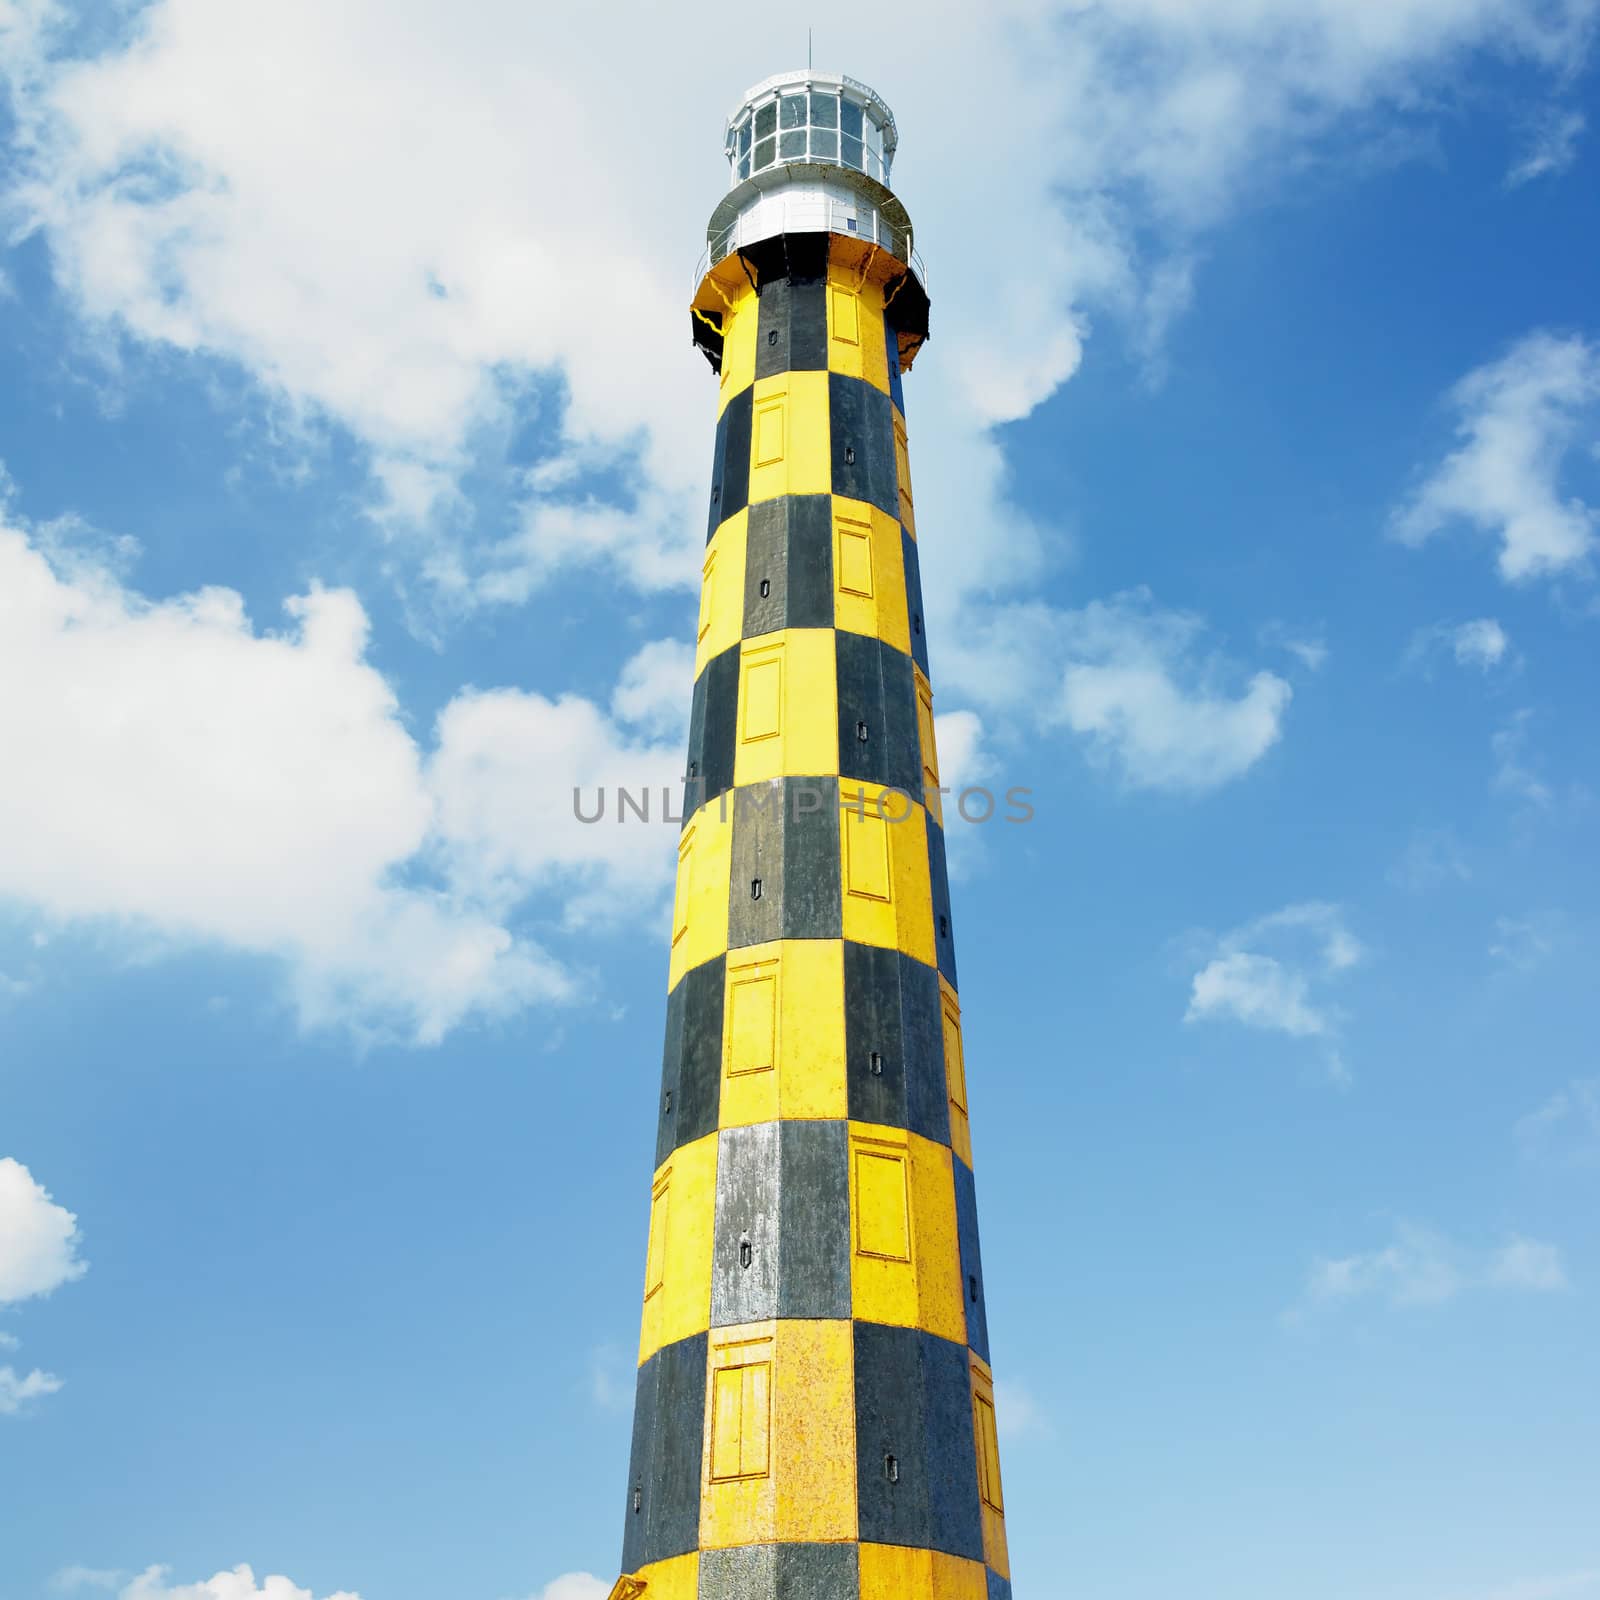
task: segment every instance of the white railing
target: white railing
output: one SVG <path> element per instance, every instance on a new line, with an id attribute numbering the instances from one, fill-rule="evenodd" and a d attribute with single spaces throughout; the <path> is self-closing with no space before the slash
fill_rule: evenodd
<path id="1" fill-rule="evenodd" d="M 910 245 L 909 234 L 886 223 L 876 209 L 867 205 L 850 205 L 827 198 L 785 197 L 782 201 L 782 227 L 772 227 L 771 200 L 752 208 L 759 220 L 760 232 L 740 238 L 741 224 L 750 220 L 750 214 L 734 223 L 713 239 L 696 264 L 692 292 L 696 292 L 710 267 L 722 261 L 741 244 L 785 232 L 800 233 L 826 231 L 869 240 L 908 265 L 925 290 L 927 286 L 926 270 L 920 254 Z"/>

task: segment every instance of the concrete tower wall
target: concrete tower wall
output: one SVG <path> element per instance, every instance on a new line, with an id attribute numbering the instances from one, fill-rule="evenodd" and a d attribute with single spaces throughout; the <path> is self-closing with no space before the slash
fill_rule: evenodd
<path id="1" fill-rule="evenodd" d="M 743 245 L 710 266 L 694 301 L 696 339 L 720 375 L 713 478 L 696 638 L 696 673 L 687 764 L 691 792 L 680 837 L 633 1437 L 619 1594 L 663 1600 L 1010 1600 L 953 931 L 902 379 L 927 333 L 927 296 L 909 256 L 841 231 L 790 229 Z"/>

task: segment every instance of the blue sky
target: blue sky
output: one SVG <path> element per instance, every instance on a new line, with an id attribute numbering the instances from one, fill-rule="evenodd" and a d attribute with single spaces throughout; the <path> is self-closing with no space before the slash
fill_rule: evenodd
<path id="1" fill-rule="evenodd" d="M 573 825 L 572 785 L 665 783 L 679 766 L 714 396 L 682 311 L 721 173 L 720 119 L 745 85 L 792 63 L 795 31 L 755 19 L 715 49 L 665 11 L 594 20 L 497 0 L 79 6 L 0 0 L 0 463 L 0 1600 L 103 1593 L 129 1600 L 594 1600 L 615 1575 L 664 990 L 672 829 Z M 934 335 L 906 386 L 942 755 L 955 782 L 1032 788 L 1035 820 L 951 829 L 975 1144 L 1017 1594 L 1029 1600 L 1552 1600 L 1600 1596 L 1597 960 L 1600 956 L 1600 765 L 1593 738 L 1600 403 L 1594 0 L 1023 0 L 895 17 L 817 9 L 816 57 L 880 88 L 901 123 L 896 179 L 929 269 Z"/>

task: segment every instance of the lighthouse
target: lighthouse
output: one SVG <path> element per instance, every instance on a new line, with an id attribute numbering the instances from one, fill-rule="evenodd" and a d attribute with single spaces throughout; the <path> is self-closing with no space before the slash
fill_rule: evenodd
<path id="1" fill-rule="evenodd" d="M 771 77 L 746 93 L 725 126 L 729 188 L 712 214 L 691 307 L 692 337 L 717 376 L 716 429 L 669 962 L 665 1035 L 618 1600 L 1008 1600 L 1011 1592 L 974 1183 L 968 1092 L 903 381 L 928 336 L 928 286 L 908 213 L 889 185 L 899 134 L 887 103 L 856 79 L 807 69 Z"/>

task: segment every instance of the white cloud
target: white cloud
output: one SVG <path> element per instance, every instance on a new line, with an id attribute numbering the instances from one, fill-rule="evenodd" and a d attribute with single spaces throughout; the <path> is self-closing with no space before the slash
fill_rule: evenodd
<path id="1" fill-rule="evenodd" d="M 1513 1133 L 1522 1156 L 1553 1166 L 1600 1166 L 1600 1077 L 1574 1080 L 1516 1123 Z"/>
<path id="2" fill-rule="evenodd" d="M 1212 954 L 1193 978 L 1185 1022 L 1228 1021 L 1294 1038 L 1322 1040 L 1330 1078 L 1343 1085 L 1349 1079 L 1337 1046 L 1341 1015 L 1321 997 L 1321 989 L 1364 959 L 1365 949 L 1347 929 L 1338 906 L 1308 901 L 1259 918 L 1212 942 Z"/>
<path id="3" fill-rule="evenodd" d="M 1493 1287 L 1541 1292 L 1551 1292 L 1568 1288 L 1569 1282 L 1561 1253 L 1555 1245 L 1518 1237 L 1497 1250 L 1491 1258 L 1484 1279 Z"/>
<path id="4" fill-rule="evenodd" d="M 1359 1300 L 1376 1300 L 1397 1308 L 1418 1308 L 1442 1305 L 1471 1290 L 1547 1293 L 1565 1290 L 1569 1284 L 1561 1253 L 1554 1245 L 1515 1236 L 1495 1250 L 1473 1252 L 1434 1229 L 1404 1221 L 1396 1226 L 1392 1240 L 1380 1249 L 1339 1258 L 1320 1258 L 1312 1266 L 1299 1306 L 1289 1315 L 1296 1318 L 1311 1310 Z"/>
<path id="5" fill-rule="evenodd" d="M 1452 830 L 1445 829 L 1419 829 L 1413 833 L 1402 856 L 1388 874 L 1391 881 L 1412 892 L 1422 892 L 1453 882 L 1465 882 L 1471 879 L 1472 873 L 1460 844 Z"/>
<path id="6" fill-rule="evenodd" d="M 672 640 L 658 640 L 644 646 L 624 665 L 612 698 L 611 711 L 617 721 L 640 727 L 663 738 L 684 739 L 695 680 L 695 650 L 687 644 Z"/>
<path id="7" fill-rule="evenodd" d="M 125 1574 L 117 1570 L 91 1568 L 80 1565 L 71 1565 L 60 1570 L 51 1578 L 51 1588 L 69 1592 L 76 1589 L 91 1588 L 114 1590 L 122 1583 Z"/>
<path id="8" fill-rule="evenodd" d="M 557 1577 L 536 1594 L 529 1596 L 527 1600 L 606 1600 L 614 1585 L 598 1578 L 587 1572 L 574 1572 Z"/>
<path id="9" fill-rule="evenodd" d="M 1553 108 L 1539 120 L 1525 153 L 1506 175 L 1507 187 L 1517 187 L 1540 177 L 1558 175 L 1568 170 L 1576 159 L 1578 143 L 1586 128 L 1586 119 L 1582 112 Z"/>
<path id="10" fill-rule="evenodd" d="M 1554 913 L 1541 913 L 1523 917 L 1498 917 L 1495 923 L 1495 936 L 1489 947 L 1490 956 L 1511 969 L 1521 972 L 1531 972 L 1541 965 L 1553 951 L 1560 933 L 1562 919 Z"/>
<path id="11" fill-rule="evenodd" d="M 36 1369 L 24 1375 L 17 1372 L 11 1365 L 0 1365 L 0 1416 L 14 1415 L 29 1401 L 59 1392 L 63 1383 L 55 1375 Z"/>
<path id="12" fill-rule="evenodd" d="M 1515 712 L 1491 737 L 1491 751 L 1496 765 L 1492 782 L 1495 790 L 1509 794 L 1537 808 L 1548 807 L 1554 797 L 1549 786 L 1530 763 L 1528 751 L 1529 729 L 1535 715 L 1529 707 Z"/>
<path id="13" fill-rule="evenodd" d="M 51 1294 L 55 1289 L 84 1275 L 88 1265 L 77 1254 L 81 1240 L 75 1215 L 55 1203 L 26 1167 L 11 1157 L 0 1158 L 0 1306 Z"/>
<path id="14" fill-rule="evenodd" d="M 299 1587 L 284 1576 L 267 1576 L 258 1584 L 250 1565 L 240 1565 L 230 1571 L 219 1572 L 209 1579 L 195 1584 L 174 1586 L 168 1583 L 169 1568 L 152 1566 L 121 1589 L 119 1600 L 314 1600 L 313 1591 Z M 328 1596 L 326 1600 L 361 1600 L 352 1592 L 342 1590 Z"/>
<path id="15" fill-rule="evenodd" d="M 575 783 L 669 783 L 678 777 L 678 748 L 623 734 L 588 700 L 467 690 L 440 714 L 431 753 L 419 747 L 388 684 L 366 658 L 367 618 L 353 593 L 315 588 L 287 602 L 288 628 L 275 634 L 254 628 L 237 593 L 215 588 L 152 603 L 88 558 L 58 555 L 55 566 L 23 531 L 0 525 L 0 673 L 31 688 L 0 703 L 0 740 L 13 759 L 0 796 L 0 893 L 50 918 L 175 941 L 206 941 L 284 961 L 302 1019 L 433 1041 L 463 1021 L 571 998 L 579 982 L 567 967 L 515 930 L 514 912 L 531 894 L 554 898 L 557 918 L 589 922 L 608 908 L 647 912 L 670 868 L 668 829 L 581 826 L 571 814 Z M 617 700 L 627 714 L 660 719 L 642 668 L 625 679 Z"/>
<path id="16" fill-rule="evenodd" d="M 1441 623 L 1419 630 L 1414 634 L 1406 654 L 1406 662 L 1426 664 L 1438 653 L 1448 653 L 1459 667 L 1474 667 L 1485 673 L 1508 662 L 1510 655 L 1510 638 L 1496 619 L 1482 618 L 1458 624 Z"/>
<path id="17" fill-rule="evenodd" d="M 1288 682 L 1269 672 L 1245 676 L 1218 653 L 1204 649 L 1205 623 L 1193 614 L 1161 610 L 1143 589 L 1067 612 L 1039 605 L 997 607 L 942 646 L 947 675 L 980 704 L 1006 715 L 1026 714 L 1080 738 L 1091 761 L 1131 787 L 1198 793 L 1216 788 L 1246 773 L 1278 741 L 1293 692 Z"/>
<path id="18" fill-rule="evenodd" d="M 1477 619 L 1458 626 L 1452 633 L 1451 642 L 1456 662 L 1461 665 L 1473 665 L 1485 670 L 1500 663 L 1505 659 L 1509 646 L 1509 639 L 1501 625 L 1493 619 Z"/>
<path id="19" fill-rule="evenodd" d="M 676 15 L 659 7 L 549 12 L 507 0 L 349 0 L 336 9 L 308 0 L 227 17 L 209 0 L 159 0 L 105 56 L 85 63 L 52 58 L 46 0 L 9 10 L 22 162 L 11 209 L 48 237 L 57 278 L 87 322 L 111 335 L 237 362 L 300 419 L 333 418 L 370 448 L 386 518 L 434 524 L 426 568 L 449 605 L 518 601 L 562 564 L 606 562 L 645 586 L 691 583 L 708 458 L 709 392 L 684 339 L 684 270 L 721 183 L 717 119 L 739 88 L 789 58 L 794 42 L 775 13 L 717 53 L 687 49 Z M 905 131 L 897 183 L 918 219 L 936 287 L 939 336 L 913 387 L 913 428 L 939 448 L 917 457 L 919 501 L 927 505 L 929 611 L 939 628 L 1039 573 L 1066 541 L 1008 503 L 1006 459 L 991 429 L 1038 406 L 1077 370 L 1093 312 L 1122 322 L 1145 357 L 1194 295 L 1201 234 L 1308 162 L 1359 150 L 1384 112 L 1419 120 L 1433 90 L 1470 69 L 1477 54 L 1521 60 L 1558 76 L 1581 64 L 1596 0 L 1112 0 L 1104 5 L 1017 0 L 998 27 L 982 8 L 940 4 L 909 40 L 899 14 L 831 3 L 815 14 L 820 37 L 850 41 L 849 70 L 882 81 Z M 1169 692 L 1161 675 L 1094 665 L 1075 682 L 1072 717 L 1092 736 L 1129 744 L 1157 782 L 1192 788 L 1191 770 L 1233 775 L 1277 728 L 1285 691 L 1265 673 L 1227 703 Z M 524 478 L 517 529 L 464 531 L 455 487 L 479 440 L 496 439 L 534 393 L 549 426 L 545 457 Z M 1007 113 L 1007 162 L 948 114 L 977 81 Z M 1137 725 L 1168 724 L 1192 699 L 1208 728 L 1177 764 L 1139 739 Z M 972 196 L 1005 225 L 1006 252 L 972 218 Z"/>
<path id="20" fill-rule="evenodd" d="M 1498 539 L 1500 574 L 1510 583 L 1587 569 L 1596 541 L 1597 511 L 1582 500 L 1563 493 L 1562 472 L 1569 451 L 1600 441 L 1600 350 L 1582 338 L 1538 332 L 1523 339 L 1501 359 L 1471 373 L 1451 391 L 1462 445 L 1431 473 L 1411 500 L 1396 513 L 1392 530 L 1405 543 L 1417 545 L 1459 523 Z"/>

